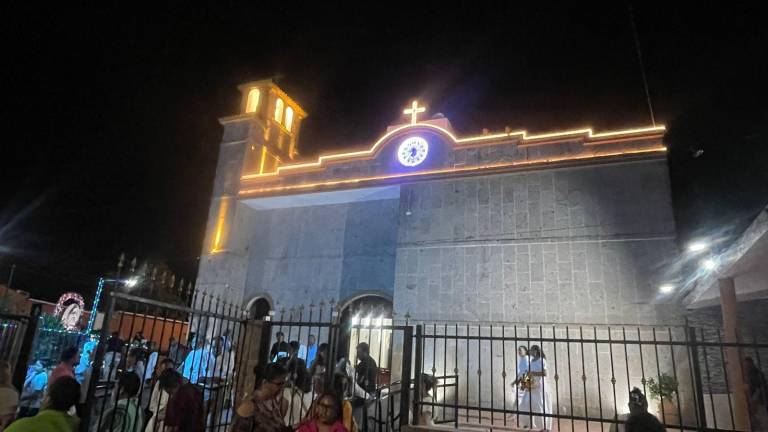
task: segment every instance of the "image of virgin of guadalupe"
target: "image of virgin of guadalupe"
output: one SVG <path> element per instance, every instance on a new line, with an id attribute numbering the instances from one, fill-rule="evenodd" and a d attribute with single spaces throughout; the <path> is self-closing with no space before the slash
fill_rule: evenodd
<path id="1" fill-rule="evenodd" d="M 66 330 L 75 331 L 79 329 L 79 325 L 80 319 L 82 315 L 82 309 L 78 303 L 72 303 L 65 308 L 61 316 L 61 321 L 64 326 Z"/>

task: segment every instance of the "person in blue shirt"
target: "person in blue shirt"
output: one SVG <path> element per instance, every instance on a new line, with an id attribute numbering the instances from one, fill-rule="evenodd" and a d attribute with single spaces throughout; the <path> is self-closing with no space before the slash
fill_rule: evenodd
<path id="1" fill-rule="evenodd" d="M 44 398 L 45 392 L 48 382 L 48 372 L 42 362 L 38 360 L 30 365 L 23 385 L 19 405 L 18 418 L 29 417 L 36 415 L 39 411 Z"/>
<path id="2" fill-rule="evenodd" d="M 305 360 L 308 368 L 311 368 L 312 364 L 316 358 L 317 352 L 317 347 L 316 340 L 314 335 L 309 335 L 308 340 L 308 344 L 306 348 L 306 356 Z"/>
<path id="3" fill-rule="evenodd" d="M 195 349 L 187 354 L 186 358 L 179 368 L 182 375 L 185 378 L 192 384 L 196 384 L 202 379 L 209 375 L 208 369 L 209 363 L 213 364 L 213 355 L 207 345 L 204 337 L 199 337 L 195 339 Z"/>

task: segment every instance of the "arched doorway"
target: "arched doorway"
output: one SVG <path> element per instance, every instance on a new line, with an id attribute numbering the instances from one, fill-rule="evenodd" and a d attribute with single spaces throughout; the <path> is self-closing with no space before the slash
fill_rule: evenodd
<path id="1" fill-rule="evenodd" d="M 262 297 L 258 297 L 251 301 L 248 310 L 248 318 L 254 320 L 264 320 L 267 316 L 268 318 L 271 308 L 270 302 L 266 298 Z"/>
<path id="2" fill-rule="evenodd" d="M 363 319 L 367 317 L 374 318 L 381 318 L 391 320 L 393 307 L 391 298 L 382 294 L 373 293 L 369 294 L 364 294 L 350 298 L 340 307 L 340 323 L 351 323 L 353 318 Z"/>
<path id="3" fill-rule="evenodd" d="M 364 342 L 368 344 L 370 349 L 370 354 L 382 371 L 390 369 L 389 356 L 391 340 L 391 330 L 387 328 L 392 325 L 392 317 L 393 313 L 392 300 L 387 296 L 376 293 L 358 295 L 348 300 L 341 305 L 339 320 L 340 325 L 338 343 L 336 347 L 337 351 L 337 358 L 346 357 L 352 365 L 356 365 L 356 348 L 359 343 Z"/>

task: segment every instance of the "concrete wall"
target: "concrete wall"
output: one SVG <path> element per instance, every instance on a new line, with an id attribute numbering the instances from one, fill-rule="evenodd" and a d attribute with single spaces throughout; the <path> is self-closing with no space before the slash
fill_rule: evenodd
<path id="1" fill-rule="evenodd" d="M 397 200 L 379 200 L 344 204 L 256 211 L 250 225 L 251 234 L 247 254 L 248 266 L 245 287 L 245 298 L 249 299 L 260 293 L 268 293 L 277 305 L 288 307 L 331 299 L 342 300 L 362 291 L 376 291 L 393 296 L 397 221 Z"/>
<path id="2" fill-rule="evenodd" d="M 401 190 L 395 290 L 395 310 L 425 320 L 435 319 L 528 322 L 641 323 L 676 322 L 678 306 L 656 304 L 658 284 L 664 281 L 663 269 L 676 253 L 667 169 L 665 161 L 644 162 L 418 183 L 404 185 Z"/>

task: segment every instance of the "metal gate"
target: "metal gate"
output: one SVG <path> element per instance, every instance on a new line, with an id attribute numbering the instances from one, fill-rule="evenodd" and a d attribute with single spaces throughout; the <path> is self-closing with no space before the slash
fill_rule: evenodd
<path id="1" fill-rule="evenodd" d="M 21 349 L 25 338 L 31 317 L 18 315 L 4 314 L 0 314 L 0 360 L 8 361 L 12 372 L 19 366 L 23 371 L 24 361 L 18 363 L 19 355 L 24 354 L 26 359 L 26 352 Z"/>
<path id="2" fill-rule="evenodd" d="M 409 423 L 412 395 L 413 326 L 395 325 L 381 318 L 353 320 L 349 322 L 339 322 L 335 305 L 331 302 L 281 312 L 277 320 L 264 322 L 259 362 L 263 364 L 278 360 L 283 356 L 297 357 L 303 360 L 302 366 L 308 371 L 306 377 L 299 376 L 302 368 L 289 368 L 291 374 L 284 396 L 289 402 L 289 412 L 286 416 L 286 424 L 295 426 L 303 419 L 320 392 L 334 386 L 334 391 L 343 393 L 353 410 L 355 420 L 360 431 L 399 431 L 401 426 Z M 368 346 L 370 358 L 376 363 L 376 375 L 375 390 L 370 390 L 366 398 L 355 392 L 355 385 L 358 381 L 357 356 L 356 349 L 362 342 Z M 313 359 L 310 354 L 313 345 L 317 351 Z M 290 349 L 291 353 L 283 353 L 281 346 Z M 306 354 L 295 353 L 291 345 Z M 311 380 L 310 385 L 305 385 L 305 379 Z"/>
<path id="3" fill-rule="evenodd" d="M 144 422 L 154 424 L 154 430 L 162 430 L 163 419 L 160 414 L 163 402 L 157 379 L 158 373 L 164 368 L 174 368 L 198 389 L 205 424 L 208 431 L 226 431 L 232 420 L 238 383 L 242 374 L 243 352 L 247 347 L 243 309 L 224 296 L 210 293 L 147 266 L 137 269 L 135 258 L 127 272 L 123 272 L 123 259 L 121 258 L 115 280 L 108 288 L 106 305 L 99 342 L 88 382 L 86 403 L 81 414 L 81 430 L 120 430 L 121 426 L 114 425 L 116 416 L 111 413 L 121 403 L 116 400 L 123 398 L 120 376 L 132 373 L 138 375 L 140 384 L 136 397 Z"/>
<path id="4" fill-rule="evenodd" d="M 360 406 L 355 406 L 358 429 L 365 431 L 398 430 L 403 425 L 417 421 L 421 415 L 430 415 L 434 424 L 483 430 L 513 430 L 531 425 L 558 431 L 604 431 L 623 423 L 628 412 L 629 392 L 636 387 L 647 397 L 650 411 L 670 429 L 733 431 L 741 429 L 737 400 L 738 394 L 728 382 L 727 364 L 729 355 L 744 359 L 751 358 L 756 368 L 765 372 L 768 346 L 756 332 L 741 333 L 735 342 L 726 342 L 721 329 L 684 326 L 651 326 L 532 324 L 484 322 L 406 322 L 402 325 L 395 325 L 373 318 L 340 322 L 333 304 L 281 311 L 277 320 L 265 322 L 262 331 L 259 363 L 277 361 L 281 356 L 296 357 L 295 349 L 286 347 L 292 342 L 305 357 L 312 336 L 315 346 L 326 345 L 332 366 L 324 370 L 326 382 L 333 382 L 334 374 L 347 375 L 352 383 L 357 382 L 355 347 L 365 341 L 379 366 L 376 388 Z M 530 364 L 526 370 L 520 370 L 518 351 L 523 346 L 531 349 L 535 345 L 546 355 L 546 374 L 538 383 L 542 399 L 548 399 L 539 409 L 525 403 L 525 391 L 519 380 L 532 372 Z M 286 392 L 291 408 L 285 422 L 294 425 L 300 421 L 317 395 L 313 385 L 308 392 Z M 302 381 L 294 369 L 288 387 Z M 424 376 L 431 377 L 430 392 L 423 391 Z M 347 387 L 345 397 L 354 402 L 357 398 Z M 529 388 L 529 402 L 535 398 Z"/>

